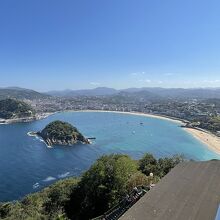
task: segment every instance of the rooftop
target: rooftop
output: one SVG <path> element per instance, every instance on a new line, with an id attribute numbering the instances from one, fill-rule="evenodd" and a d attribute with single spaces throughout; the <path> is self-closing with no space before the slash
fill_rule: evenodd
<path id="1" fill-rule="evenodd" d="M 178 165 L 169 173 L 152 189 L 146 194 L 119 219 L 122 220 L 192 220 L 215 220 L 220 201 L 220 161 L 212 160 L 213 161 L 201 162 L 185 162 Z"/>

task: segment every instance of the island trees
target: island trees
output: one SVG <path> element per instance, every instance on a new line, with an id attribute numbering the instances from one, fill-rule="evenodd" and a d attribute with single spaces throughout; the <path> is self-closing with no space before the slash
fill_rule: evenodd
<path id="1" fill-rule="evenodd" d="M 58 120 L 50 123 L 41 131 L 37 132 L 36 134 L 43 138 L 43 139 L 48 146 L 57 145 L 73 145 L 79 142 L 87 144 L 89 144 L 89 140 L 84 137 L 78 130 L 77 128 L 66 122 L 63 122 Z"/>

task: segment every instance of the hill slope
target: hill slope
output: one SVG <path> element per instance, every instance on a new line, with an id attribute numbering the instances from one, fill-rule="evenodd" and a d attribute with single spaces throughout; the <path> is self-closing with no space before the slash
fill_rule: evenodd
<path id="1" fill-rule="evenodd" d="M 166 88 L 152 87 L 134 88 L 130 88 L 126 89 L 118 90 L 111 88 L 103 87 L 99 87 L 94 89 L 78 90 L 74 90 L 52 91 L 47 93 L 47 94 L 55 96 L 65 97 L 84 96 L 113 96 L 118 95 L 126 97 L 131 97 L 139 99 L 144 99 L 148 100 L 164 98 L 177 99 L 201 99 L 220 98 L 220 88 L 194 88 L 190 89 L 178 88 Z"/>
<path id="2" fill-rule="evenodd" d="M 37 135 L 41 136 L 44 140 L 48 146 L 57 145 L 71 145 L 75 144 L 79 142 L 89 144 L 89 141 L 74 127 L 70 124 L 66 122 L 63 122 L 58 120 L 50 123 L 40 132 L 37 132 Z"/>
<path id="3" fill-rule="evenodd" d="M 117 94 L 118 92 L 118 90 L 112 88 L 102 87 L 97 87 L 99 88 L 91 89 L 76 90 L 72 90 L 54 91 L 49 91 L 47 94 L 55 96 L 66 97 L 83 96 L 103 96 Z"/>
<path id="4" fill-rule="evenodd" d="M 12 99 L 3 99 L 5 100 L 0 100 L 0 118 L 7 119 L 21 118 L 26 117 L 31 117 L 35 115 L 35 111 L 32 108 L 32 107 L 25 103 L 25 102 Z"/>
<path id="5" fill-rule="evenodd" d="M 27 99 L 31 100 L 36 99 L 42 99 L 50 97 L 48 96 L 50 95 L 40 93 L 33 90 L 26 89 L 22 88 L 14 87 L 10 87 L 6 88 L 0 88 L 0 100 L 3 99 L 9 98 L 18 99 Z"/>

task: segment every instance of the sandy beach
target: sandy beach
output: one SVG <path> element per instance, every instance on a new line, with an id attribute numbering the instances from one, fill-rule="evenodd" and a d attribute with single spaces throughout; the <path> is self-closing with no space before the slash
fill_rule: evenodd
<path id="1" fill-rule="evenodd" d="M 185 123 L 179 119 L 175 119 L 167 116 L 167 117 L 165 116 L 152 114 L 137 112 L 130 112 L 114 111 L 98 110 L 80 110 L 74 111 L 73 109 L 73 112 L 107 112 L 114 113 L 127 114 L 132 115 L 143 116 L 147 117 L 156 118 L 164 120 L 168 120 L 176 123 L 184 125 Z M 72 111 L 71 109 L 70 111 Z"/>
<path id="2" fill-rule="evenodd" d="M 209 133 L 211 132 L 207 132 L 200 130 L 192 128 L 183 128 L 184 130 L 188 132 L 203 143 L 211 150 L 218 154 L 220 154 L 220 137 L 214 136 L 216 135 Z"/>
<path id="3" fill-rule="evenodd" d="M 220 137 L 218 137 L 211 133 L 207 131 L 204 131 L 192 128 L 184 128 L 186 127 L 182 128 L 187 132 L 194 136 L 197 139 L 207 146 L 209 149 L 220 155 Z M 149 114 L 136 112 L 127 112 L 113 111 L 95 110 L 83 110 L 78 112 L 105 112 L 120 113 L 134 115 L 143 116 L 147 117 L 156 118 L 164 120 L 168 120 L 179 124 L 180 125 L 185 125 L 184 121 L 182 120 L 172 118 L 160 115 Z"/>

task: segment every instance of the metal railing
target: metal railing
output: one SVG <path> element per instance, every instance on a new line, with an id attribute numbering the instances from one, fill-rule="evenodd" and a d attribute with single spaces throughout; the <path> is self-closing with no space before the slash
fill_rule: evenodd
<path id="1" fill-rule="evenodd" d="M 141 186 L 134 187 L 132 191 L 128 195 L 115 206 L 113 207 L 102 215 L 92 219 L 93 220 L 116 220 L 118 219 L 131 207 L 150 189 L 150 187 L 144 186 L 143 185 Z"/>

